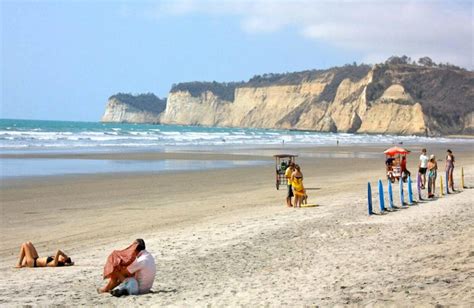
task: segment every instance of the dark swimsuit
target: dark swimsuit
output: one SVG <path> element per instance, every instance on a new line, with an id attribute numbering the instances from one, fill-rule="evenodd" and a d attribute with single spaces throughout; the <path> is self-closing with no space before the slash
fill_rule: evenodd
<path id="1" fill-rule="evenodd" d="M 50 256 L 48 256 L 46 260 L 46 265 L 52 261 L 54 260 L 54 258 Z M 40 257 L 36 257 L 35 259 L 34 257 L 34 266 L 32 267 L 38 267 L 37 265 L 37 261 L 39 258 Z"/>
<path id="2" fill-rule="evenodd" d="M 47 264 L 53 261 L 55 259 L 51 256 L 48 256 L 46 259 L 46 267 L 47 265 Z M 33 267 L 38 267 L 37 264 L 37 259 L 40 257 L 36 257 L 35 259 L 34 257 L 34 262 Z M 64 262 L 58 261 L 57 266 L 64 266 L 65 264 Z"/>

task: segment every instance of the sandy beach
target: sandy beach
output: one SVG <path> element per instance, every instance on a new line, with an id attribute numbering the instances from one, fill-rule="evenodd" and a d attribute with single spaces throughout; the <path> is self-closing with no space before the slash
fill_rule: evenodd
<path id="1" fill-rule="evenodd" d="M 135 305 L 158 306 L 339 306 L 350 305 L 373 306 L 397 306 L 474 305 L 474 189 L 465 189 L 457 193 L 398 209 L 383 215 L 367 216 L 367 182 L 371 181 L 374 191 L 377 179 L 385 179 L 383 145 L 362 145 L 350 147 L 259 149 L 213 153 L 125 153 L 2 155 L 1 158 L 49 158 L 137 160 L 184 159 L 219 160 L 261 160 L 269 163 L 251 167 L 168 173 L 133 173 L 57 176 L 3 181 L 1 186 L 0 263 L 0 306 L 101 305 L 128 306 Z M 157 272 L 152 294 L 121 298 L 96 293 L 96 288 L 102 285 L 102 271 L 105 260 L 112 250 L 124 248 L 137 237 L 145 238 L 148 250 L 156 257 Z M 282 152 L 299 153 L 310 202 L 320 205 L 314 208 L 294 209 L 285 207 L 285 189 L 275 190 L 272 154 Z M 49 255 L 59 247 L 72 256 L 77 265 L 66 268 L 13 268 L 21 242 L 32 240 L 41 256 Z M 456 155 L 455 184 L 459 187 L 461 166 L 465 167 L 465 186 L 474 187 L 474 158 L 471 144 L 463 145 L 429 144 L 429 152 L 444 160 L 445 149 L 451 147 Z M 408 167 L 416 175 L 419 147 L 409 147 L 414 153 L 409 156 Z M 395 205 L 400 207 L 397 184 L 395 186 Z M 378 209 L 377 193 L 374 193 L 374 209 Z M 440 169 L 444 171 L 444 162 L 439 162 Z"/>

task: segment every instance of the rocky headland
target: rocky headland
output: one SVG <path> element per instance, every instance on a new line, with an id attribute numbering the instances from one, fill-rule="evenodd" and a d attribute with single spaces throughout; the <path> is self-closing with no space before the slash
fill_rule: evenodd
<path id="1" fill-rule="evenodd" d="M 417 64 L 404 57 L 392 57 L 382 64 L 370 65 L 347 65 L 324 70 L 311 70 L 291 73 L 258 75 L 245 82 L 228 83 L 206 82 L 190 82 L 173 85 L 167 99 L 160 99 L 152 94 L 140 95 L 118 94 L 110 97 L 102 121 L 110 122 L 152 123 L 232 127 L 270 128 L 309 130 L 325 132 L 380 133 L 407 135 L 425 135 L 474 134 L 474 72 L 450 65 L 436 64 L 423 58 Z"/>

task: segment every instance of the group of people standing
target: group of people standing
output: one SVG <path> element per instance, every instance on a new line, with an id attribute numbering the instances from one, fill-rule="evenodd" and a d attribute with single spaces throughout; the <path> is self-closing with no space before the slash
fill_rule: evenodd
<path id="1" fill-rule="evenodd" d="M 295 162 L 290 162 L 285 172 L 285 176 L 287 180 L 287 185 L 288 191 L 286 201 L 288 207 L 300 208 L 302 204 L 305 204 L 307 199 L 306 191 L 303 184 L 303 175 L 301 169 L 299 165 L 294 163 Z M 292 201 L 293 196 L 294 198 L 294 205 Z"/>
<path id="2" fill-rule="evenodd" d="M 423 148 L 420 155 L 419 160 L 419 177 L 421 180 L 421 189 L 425 189 L 426 183 L 428 187 L 428 198 L 434 198 L 434 197 L 438 167 L 435 154 L 432 154 L 428 157 L 427 154 L 427 150 Z M 452 152 L 449 148 L 447 151 L 445 169 L 447 175 L 448 183 L 448 194 L 450 188 L 453 193 L 455 191 L 454 186 L 453 175 L 455 159 Z M 428 182 L 426 178 L 426 177 L 428 177 Z"/>

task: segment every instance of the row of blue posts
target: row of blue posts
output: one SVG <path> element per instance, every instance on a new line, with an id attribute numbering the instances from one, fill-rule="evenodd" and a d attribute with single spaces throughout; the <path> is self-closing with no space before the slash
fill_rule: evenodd
<path id="1" fill-rule="evenodd" d="M 386 210 L 384 194 L 382 181 L 379 179 L 378 184 L 379 199 L 380 211 L 382 213 Z M 448 172 L 446 172 L 444 182 L 446 187 L 443 187 L 443 178 L 440 179 L 440 198 L 444 194 L 449 194 L 449 181 Z M 411 177 L 408 177 L 407 186 L 408 201 L 408 205 L 412 205 L 416 202 L 413 199 L 412 182 Z M 394 208 L 393 195 L 392 184 L 390 180 L 388 182 L 388 198 L 390 210 Z M 372 204 L 372 194 L 370 182 L 368 184 L 368 214 L 370 215 L 374 214 Z M 421 176 L 422 175 L 418 174 L 417 181 L 417 185 L 418 199 L 419 201 L 423 200 L 422 196 L 421 181 Z M 401 205 L 405 205 L 404 196 L 403 182 L 401 179 L 399 182 L 400 201 Z M 461 187 L 464 188 L 464 171 L 465 170 L 461 169 Z"/>
<path id="2" fill-rule="evenodd" d="M 384 193 L 382 180 L 378 181 L 379 204 L 380 208 L 380 212 L 384 212 L 386 210 L 385 203 Z M 407 189 L 408 199 L 408 205 L 412 205 L 414 204 L 411 177 L 408 177 Z M 374 214 L 372 204 L 372 191 L 370 182 L 368 182 L 368 214 L 370 215 Z M 392 184 L 390 180 L 388 182 L 388 194 L 389 208 L 394 210 L 393 193 Z M 404 196 L 403 182 L 401 179 L 399 182 L 400 201 L 401 205 L 405 205 Z M 422 200 L 421 197 L 420 179 L 416 182 L 418 183 L 418 187 L 419 199 Z"/>

